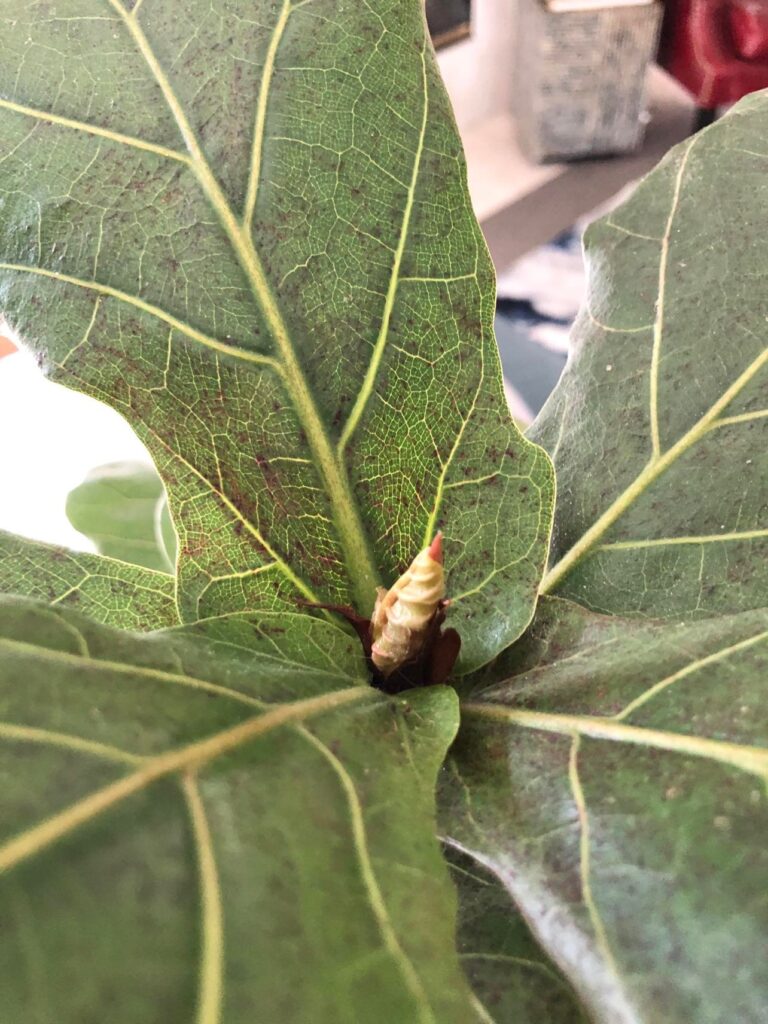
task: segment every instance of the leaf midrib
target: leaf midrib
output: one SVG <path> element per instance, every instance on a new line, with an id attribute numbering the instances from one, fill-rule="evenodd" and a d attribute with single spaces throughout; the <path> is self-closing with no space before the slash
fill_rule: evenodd
<path id="1" fill-rule="evenodd" d="M 563 580 L 582 559 L 587 556 L 608 530 L 660 476 L 707 433 L 720 425 L 719 416 L 735 399 L 768 361 L 768 347 L 766 347 L 684 435 L 664 453 L 658 457 L 653 456 L 631 484 L 626 488 L 567 552 L 545 575 L 540 586 L 540 593 L 548 594 L 556 590 Z"/>
<path id="2" fill-rule="evenodd" d="M 590 552 L 609 529 L 651 484 L 708 431 L 732 422 L 754 418 L 756 414 L 720 418 L 720 414 L 738 395 L 768 360 L 768 348 L 750 364 L 696 423 L 664 453 L 661 448 L 658 400 L 662 345 L 664 336 L 667 278 L 672 230 L 681 200 L 683 181 L 693 148 L 701 138 L 700 134 L 690 139 L 684 148 L 675 177 L 671 203 L 662 237 L 658 239 L 661 247 L 659 262 L 656 308 L 652 329 L 653 335 L 649 372 L 649 410 L 651 455 L 647 464 L 631 484 L 625 489 L 571 548 L 551 567 L 542 580 L 540 592 L 545 594 L 553 592 L 576 565 Z M 561 436 L 565 421 L 564 412 L 560 427 Z M 619 230 L 623 229 L 609 220 L 610 225 Z M 638 542 L 628 542 L 627 547 Z"/>
<path id="3" fill-rule="evenodd" d="M 370 613 L 380 579 L 367 534 L 353 495 L 344 459 L 345 449 L 358 425 L 374 386 L 386 344 L 415 197 L 428 120 L 428 87 L 425 49 L 420 50 L 424 99 L 417 146 L 379 331 L 366 375 L 335 451 L 327 433 L 283 317 L 273 295 L 251 237 L 250 226 L 257 195 L 269 90 L 277 50 L 290 14 L 307 2 L 284 1 L 270 42 L 258 101 L 245 212 L 242 224 L 235 215 L 206 158 L 189 121 L 137 18 L 139 4 L 129 13 L 119 0 L 106 0 L 125 25 L 161 91 L 186 147 L 186 153 L 107 129 L 8 101 L 0 104 L 18 113 L 104 138 L 186 164 L 191 169 L 227 235 L 278 348 L 280 360 L 222 342 L 177 319 L 164 310 L 110 286 L 37 267 L 8 263 L 0 264 L 0 269 L 34 273 L 128 302 L 195 341 L 226 356 L 258 364 L 275 371 L 285 385 L 314 457 L 330 503 L 356 607 L 363 613 Z M 289 579 L 296 585 L 296 574 L 288 573 Z M 435 509 L 440 505 L 441 494 L 436 495 Z M 280 558 L 280 570 L 285 571 L 285 562 Z M 306 595 L 306 587 L 298 587 Z"/>
<path id="4" fill-rule="evenodd" d="M 41 851 L 93 818 L 164 777 L 187 771 L 197 771 L 220 757 L 232 752 L 250 740 L 291 722 L 303 721 L 323 713 L 377 694 L 368 687 L 352 687 L 316 697 L 280 705 L 209 737 L 146 760 L 138 769 L 86 797 L 0 847 L 0 874 Z"/>
<path id="5" fill-rule="evenodd" d="M 168 775 L 179 774 L 196 842 L 202 910 L 202 939 L 197 1021 L 201 1024 L 213 1024 L 219 1020 L 222 1000 L 223 956 L 223 916 L 220 887 L 209 823 L 197 784 L 198 772 L 216 759 L 234 751 L 256 737 L 298 721 L 297 732 L 323 756 L 337 776 L 346 799 L 352 822 L 352 837 L 366 895 L 387 951 L 392 956 L 414 1001 L 419 1024 L 437 1024 L 420 977 L 398 937 L 376 877 L 368 848 L 363 811 L 354 783 L 343 764 L 330 749 L 301 724 L 308 719 L 366 698 L 382 699 L 372 688 L 357 686 L 317 697 L 281 705 L 217 734 L 174 751 L 146 759 L 106 745 L 63 734 L 0 723 L 0 737 L 52 745 L 117 762 L 140 765 L 134 772 L 86 797 L 0 847 L 0 875 L 33 856 L 112 807 Z"/>
<path id="6" fill-rule="evenodd" d="M 462 712 L 469 716 L 489 719 L 530 729 L 574 737 L 581 736 L 593 739 L 624 743 L 685 754 L 719 762 L 768 780 L 768 749 L 687 734 L 666 731 L 648 727 L 632 726 L 608 717 L 528 711 L 498 704 L 468 702 L 462 704 Z"/>
<path id="7" fill-rule="evenodd" d="M 333 512 L 356 604 L 361 613 L 370 613 L 380 580 L 345 468 L 336 457 L 300 364 L 286 325 L 272 293 L 249 231 L 236 218 L 205 156 L 188 119 L 137 19 L 129 14 L 118 0 L 108 0 L 127 28 L 161 91 L 179 129 L 190 156 L 192 169 L 206 197 L 216 213 L 228 237 L 279 350 L 287 389 L 320 471 Z"/>

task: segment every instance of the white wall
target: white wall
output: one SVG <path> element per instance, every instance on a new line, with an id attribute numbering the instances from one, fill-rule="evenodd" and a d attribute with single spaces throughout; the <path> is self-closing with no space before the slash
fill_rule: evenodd
<path id="1" fill-rule="evenodd" d="M 472 0 L 472 30 L 469 38 L 442 49 L 438 54 L 439 65 L 455 110 L 459 128 L 462 133 L 482 120 L 508 110 L 511 106 L 514 33 L 516 0 Z"/>

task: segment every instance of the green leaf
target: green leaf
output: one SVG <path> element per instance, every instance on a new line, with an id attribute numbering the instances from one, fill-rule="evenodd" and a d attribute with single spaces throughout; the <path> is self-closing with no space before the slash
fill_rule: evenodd
<path id="1" fill-rule="evenodd" d="M 155 523 L 158 543 L 166 563 L 175 569 L 178 552 L 178 541 L 175 529 L 170 514 L 167 497 L 164 493 L 159 506 L 158 515 Z"/>
<path id="2" fill-rule="evenodd" d="M 319 600 L 371 610 L 378 582 L 391 583 L 439 527 L 445 532 L 451 623 L 462 633 L 464 670 L 483 664 L 517 637 L 530 619 L 550 530 L 552 469 L 544 453 L 521 437 L 507 413 L 492 326 L 495 294 L 491 262 L 470 206 L 460 143 L 428 40 L 420 0 L 340 5 L 324 0 L 249 3 L 247 16 L 213 13 L 208 0 L 187 0 L 182 6 L 144 0 L 130 11 L 115 0 L 62 0 L 55 9 L 13 6 L 3 22 L 3 59 L 0 71 L 1 218 L 0 306 L 53 377 L 112 404 L 134 425 L 163 476 L 179 538 L 179 599 L 183 619 Z"/>
<path id="3" fill-rule="evenodd" d="M 768 972 L 763 950 L 768 914 L 764 895 L 768 856 L 765 843 L 768 761 L 765 679 L 768 673 L 768 612 L 761 610 L 686 623 L 666 624 L 599 616 L 559 599 L 544 600 L 529 633 L 519 642 L 517 675 L 479 690 L 463 705 L 463 724 L 445 780 L 442 832 L 500 878 L 546 951 L 564 970 L 595 1020 L 607 1024 L 679 1024 L 760 1021 L 768 998 Z"/>
<path id="4" fill-rule="evenodd" d="M 458 940 L 459 956 L 478 999 L 478 1015 L 485 1024 L 585 1024 L 587 1020 L 571 988 L 533 940 L 524 920 L 514 907 L 507 892 L 487 869 L 459 850 L 447 847 L 446 855 L 459 896 L 459 921 Z"/>
<path id="5" fill-rule="evenodd" d="M 175 625 L 179 622 L 175 599 L 175 582 L 172 576 L 100 556 L 70 551 L 66 549 L 33 541 L 0 531 L 0 594 L 13 594 L 41 600 L 52 605 L 69 605 L 102 624 L 136 630 L 153 630 Z"/>
<path id="6" fill-rule="evenodd" d="M 118 1024 L 260 1020 L 320 1024 L 465 1023 L 475 1016 L 453 945 L 454 896 L 434 835 L 434 778 L 457 725 L 457 698 L 448 688 L 424 689 L 395 700 L 320 666 L 283 638 L 283 658 L 293 660 L 290 695 L 285 665 L 274 655 L 280 632 L 267 627 L 246 651 L 176 630 L 148 638 L 104 629 L 71 612 L 6 599 L 0 602 L 0 770 L 2 774 L 0 869 L 0 976 L 4 1017 L 19 1024 L 47 1019 L 73 1024 L 108 1019 Z M 329 623 L 316 622 L 328 649 L 349 639 Z"/>
<path id="7" fill-rule="evenodd" d="M 590 228 L 585 239 L 590 293 L 574 329 L 572 358 L 561 382 L 531 433 L 554 455 L 558 482 L 558 502 L 551 568 L 543 583 L 544 592 L 570 597 L 599 611 L 672 616 L 737 612 L 768 605 L 768 523 L 765 505 L 767 447 L 765 306 L 758 281 L 768 263 L 768 222 L 760 191 L 766 168 L 764 137 L 768 128 L 768 95 L 752 95 L 711 128 L 676 148 L 622 206 Z"/>
<path id="8" fill-rule="evenodd" d="M 73 526 L 94 542 L 101 554 L 133 564 L 167 572 L 173 567 L 173 562 L 167 558 L 162 531 L 163 510 L 166 506 L 164 490 L 161 481 L 153 468 L 139 463 L 124 462 L 100 466 L 91 471 L 83 482 L 69 494 L 67 501 L 67 514 Z"/>

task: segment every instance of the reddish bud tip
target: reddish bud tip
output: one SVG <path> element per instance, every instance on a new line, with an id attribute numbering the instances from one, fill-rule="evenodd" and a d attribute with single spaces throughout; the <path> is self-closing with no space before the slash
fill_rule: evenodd
<path id="1" fill-rule="evenodd" d="M 431 544 L 428 550 L 428 554 L 431 559 L 439 564 L 443 564 L 442 539 L 442 532 L 438 532 Z"/>

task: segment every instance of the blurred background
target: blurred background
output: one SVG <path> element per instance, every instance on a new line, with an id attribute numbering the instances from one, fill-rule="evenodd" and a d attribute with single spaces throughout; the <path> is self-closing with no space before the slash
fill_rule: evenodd
<path id="1" fill-rule="evenodd" d="M 568 331 L 585 289 L 580 242 L 584 226 L 653 166 L 670 147 L 705 126 L 744 94 L 768 86 L 768 0 L 614 0 L 426 0 L 427 18 L 466 153 L 471 198 L 498 272 L 497 334 L 511 411 L 522 426 L 532 421 L 566 365 Z M 150 462 L 142 446 L 118 415 L 99 403 L 45 381 L 30 356 L 20 351 L 0 324 L 0 529 L 89 551 L 93 545 L 69 524 L 65 511 L 66 496 L 94 466 L 126 460 Z"/>

